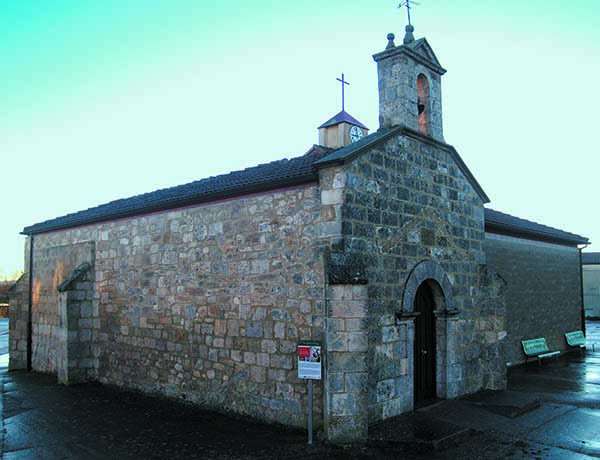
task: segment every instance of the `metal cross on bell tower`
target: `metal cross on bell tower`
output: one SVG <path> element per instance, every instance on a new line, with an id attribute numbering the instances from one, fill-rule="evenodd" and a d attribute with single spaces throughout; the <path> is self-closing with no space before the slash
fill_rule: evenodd
<path id="1" fill-rule="evenodd" d="M 345 87 L 350 85 L 350 83 L 345 80 L 345 76 L 342 72 L 341 79 L 337 77 L 337 81 L 341 83 L 342 87 L 342 111 L 345 111 Z"/>

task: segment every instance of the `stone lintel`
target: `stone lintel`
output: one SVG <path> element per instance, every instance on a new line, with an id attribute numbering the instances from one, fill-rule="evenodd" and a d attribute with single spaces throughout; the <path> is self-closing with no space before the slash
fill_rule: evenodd
<path id="1" fill-rule="evenodd" d="M 92 266 L 89 262 L 84 262 L 72 271 L 62 283 L 57 288 L 58 292 L 64 292 L 73 289 L 75 282 L 82 280 L 87 273 L 91 270 Z"/>
<path id="2" fill-rule="evenodd" d="M 396 319 L 398 322 L 413 321 L 419 316 L 422 314 L 420 312 L 416 312 L 412 311 L 414 312 L 398 312 L 396 315 Z"/>
<path id="3" fill-rule="evenodd" d="M 435 316 L 439 318 L 453 318 L 457 317 L 460 313 L 459 309 L 453 308 L 455 309 L 447 309 L 439 311 L 434 311 Z"/>

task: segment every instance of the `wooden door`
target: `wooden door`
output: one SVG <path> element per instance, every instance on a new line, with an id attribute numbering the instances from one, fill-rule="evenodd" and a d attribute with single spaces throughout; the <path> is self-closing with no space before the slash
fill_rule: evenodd
<path id="1" fill-rule="evenodd" d="M 414 390 L 415 406 L 423 405 L 429 401 L 433 401 L 436 397 L 436 336 L 435 325 L 436 319 L 434 313 L 435 305 L 431 288 L 424 282 L 418 289 L 415 298 L 415 312 L 420 313 L 415 320 L 414 361 Z"/>

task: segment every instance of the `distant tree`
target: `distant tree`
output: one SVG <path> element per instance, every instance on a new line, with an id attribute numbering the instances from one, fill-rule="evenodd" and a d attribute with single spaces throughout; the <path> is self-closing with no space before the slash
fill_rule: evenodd
<path id="1" fill-rule="evenodd" d="M 0 271 L 0 281 L 14 281 L 18 280 L 21 275 L 23 274 L 23 270 L 17 270 L 10 274 L 6 274 L 1 268 Z"/>

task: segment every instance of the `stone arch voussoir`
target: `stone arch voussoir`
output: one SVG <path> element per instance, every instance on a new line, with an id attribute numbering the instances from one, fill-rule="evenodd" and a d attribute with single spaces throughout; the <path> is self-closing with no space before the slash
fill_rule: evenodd
<path id="1" fill-rule="evenodd" d="M 418 289 L 421 284 L 428 280 L 434 280 L 439 285 L 443 292 L 446 310 L 454 310 L 455 306 L 452 291 L 452 285 L 446 272 L 438 263 L 432 260 L 428 260 L 418 263 L 412 270 L 406 282 L 403 294 L 402 303 L 402 313 L 410 313 L 414 311 L 414 300 Z"/>

